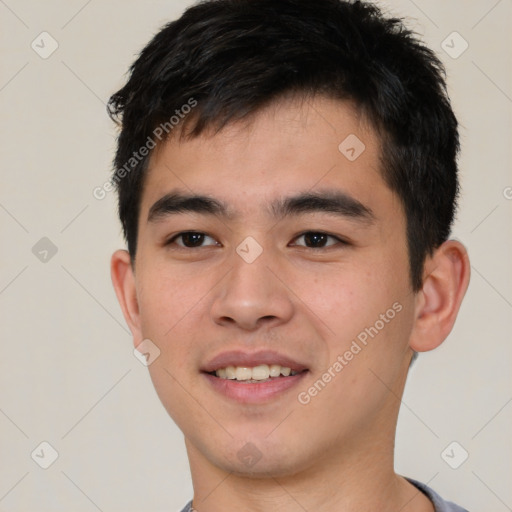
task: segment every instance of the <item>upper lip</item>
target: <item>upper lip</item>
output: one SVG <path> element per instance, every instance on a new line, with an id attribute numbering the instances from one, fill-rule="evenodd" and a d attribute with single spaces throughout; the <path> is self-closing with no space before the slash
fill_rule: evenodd
<path id="1" fill-rule="evenodd" d="M 289 357 L 274 351 L 265 350 L 250 352 L 239 350 L 232 350 L 223 352 L 214 357 L 200 369 L 205 372 L 212 372 L 228 366 L 253 367 L 264 364 L 270 365 L 275 364 L 285 367 L 289 367 L 293 371 L 299 372 L 307 369 L 306 365 L 296 361 Z"/>

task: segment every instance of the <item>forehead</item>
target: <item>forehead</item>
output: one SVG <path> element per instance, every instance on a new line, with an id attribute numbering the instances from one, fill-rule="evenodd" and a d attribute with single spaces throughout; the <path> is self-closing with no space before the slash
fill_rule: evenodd
<path id="1" fill-rule="evenodd" d="M 320 97 L 306 100 L 289 99 L 273 104 L 244 121 L 229 124 L 217 133 L 208 132 L 191 139 L 171 138 L 157 147 L 151 157 L 141 205 L 141 219 L 146 218 L 152 205 L 172 190 L 180 189 L 190 194 L 212 196 L 224 202 L 235 216 L 260 214 L 275 199 L 284 195 L 296 194 L 319 189 L 340 191 L 363 203 L 372 203 L 372 209 L 386 208 L 390 202 L 397 206 L 397 199 L 382 179 L 380 157 L 380 142 L 376 134 L 351 103 Z"/>

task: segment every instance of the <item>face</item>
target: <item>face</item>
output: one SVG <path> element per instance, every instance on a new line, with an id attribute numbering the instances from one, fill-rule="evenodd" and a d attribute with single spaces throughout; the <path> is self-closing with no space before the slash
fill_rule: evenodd
<path id="1" fill-rule="evenodd" d="M 159 398 L 186 437 L 189 455 L 225 470 L 246 474 L 286 475 L 343 457 L 347 460 L 389 442 L 391 450 L 398 404 L 411 353 L 408 343 L 413 325 L 415 295 L 411 292 L 404 212 L 398 197 L 387 187 L 381 175 L 379 140 L 350 104 L 319 97 L 305 102 L 283 101 L 257 114 L 250 123 L 231 124 L 215 135 L 209 134 L 187 141 L 169 140 L 153 154 L 142 197 L 133 290 L 136 305 L 132 327 L 135 345 L 147 338 L 159 348 L 160 356 L 148 367 Z"/>

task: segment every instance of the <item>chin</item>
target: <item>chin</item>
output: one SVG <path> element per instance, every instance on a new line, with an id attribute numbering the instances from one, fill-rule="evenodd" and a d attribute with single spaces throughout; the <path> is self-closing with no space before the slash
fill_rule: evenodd
<path id="1" fill-rule="evenodd" d="M 244 436 L 244 440 L 231 441 L 228 446 L 224 446 L 225 451 L 219 452 L 221 445 L 209 446 L 210 462 L 221 469 L 239 476 L 254 478 L 284 477 L 293 475 L 305 469 L 311 464 L 312 458 L 302 450 L 298 448 L 293 448 L 289 443 L 286 447 L 282 438 L 271 442 L 263 436 L 253 441 L 247 440 L 251 438 Z"/>

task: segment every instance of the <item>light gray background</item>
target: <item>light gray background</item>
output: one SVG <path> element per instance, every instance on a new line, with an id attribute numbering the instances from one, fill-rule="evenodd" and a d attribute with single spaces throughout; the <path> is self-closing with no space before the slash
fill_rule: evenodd
<path id="1" fill-rule="evenodd" d="M 132 341 L 112 289 L 109 272 L 109 255 L 123 245 L 112 193 L 100 202 L 91 193 L 108 179 L 116 133 L 104 110 L 107 98 L 123 84 L 125 72 L 135 56 L 162 24 L 179 16 L 190 1 L 81 0 L 59 1 L 0 0 L 0 58 L 1 160 L 0 216 L 1 230 L 0 297 L 2 356 L 0 363 L 0 511 L 178 511 L 193 494 L 182 435 L 164 411 L 152 387 L 146 368 L 132 355 Z M 440 493 L 474 511 L 512 511 L 512 438 L 509 434 L 512 416 L 511 328 L 512 306 L 511 235 L 512 184 L 511 163 L 512 75 L 510 34 L 512 27 L 511 0 L 448 1 L 396 0 L 382 4 L 388 11 L 409 18 L 409 23 L 439 54 L 447 67 L 450 93 L 461 124 L 463 201 L 453 235 L 468 247 L 472 264 L 472 280 L 454 331 L 438 350 L 421 355 L 410 375 L 399 420 L 396 471 L 428 483 Z M 42 469 L 30 456 L 43 440 L 49 442 L 60 455 L 48 469 Z M 470 454 L 458 469 L 451 469 L 440 454 L 454 440 Z M 31 250 L 43 237 L 48 237 L 59 251 L 44 263 Z M 459 58 L 450 57 L 440 46 L 445 39 L 453 54 L 462 48 L 459 36 L 448 36 L 456 30 L 470 46 Z M 42 32 L 46 31 L 58 42 L 58 49 L 45 60 L 30 47 L 33 40 L 41 52 L 49 50 L 51 41 Z M 40 462 L 50 454 L 43 446 L 33 456 Z M 447 453 L 460 458 L 461 447 Z"/>

